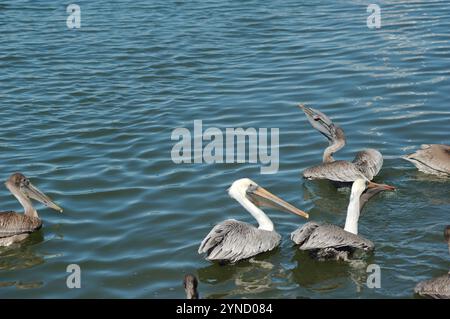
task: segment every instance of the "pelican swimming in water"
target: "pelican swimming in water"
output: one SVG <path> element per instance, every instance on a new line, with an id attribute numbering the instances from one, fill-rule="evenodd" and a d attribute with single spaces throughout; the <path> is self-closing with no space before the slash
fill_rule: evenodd
<path id="1" fill-rule="evenodd" d="M 345 146 L 346 140 L 343 130 L 337 125 L 332 122 L 326 115 L 319 111 L 302 105 L 298 105 L 304 112 L 310 124 L 329 140 L 329 145 L 325 150 L 323 154 L 323 163 L 306 169 L 302 172 L 305 179 L 325 179 L 345 185 L 361 178 L 370 181 L 377 175 L 381 168 L 383 163 L 383 158 L 380 152 L 374 149 L 366 149 L 358 152 L 352 162 L 334 159 L 333 154 Z"/>
<path id="2" fill-rule="evenodd" d="M 198 250 L 199 254 L 206 253 L 206 259 L 211 261 L 234 262 L 251 257 L 264 252 L 272 250 L 279 245 L 281 237 L 274 229 L 274 225 L 269 218 L 258 206 L 265 206 L 293 213 L 303 217 L 308 218 L 308 214 L 296 208 L 283 200 L 272 194 L 248 178 L 244 178 L 236 181 L 232 184 L 228 191 L 229 195 L 236 200 L 255 218 L 259 225 L 258 229 L 250 224 L 232 219 L 226 220 L 216 225 L 203 240 Z"/>
<path id="3" fill-rule="evenodd" d="M 183 285 L 185 290 L 187 300 L 188 299 L 199 299 L 199 296 L 197 288 L 198 286 L 198 281 L 196 277 L 194 275 L 190 274 L 186 274 L 183 281 Z"/>
<path id="4" fill-rule="evenodd" d="M 449 177 L 450 175 L 450 146 L 441 144 L 423 144 L 420 149 L 413 153 L 403 156 L 402 158 L 411 162 L 417 167 L 419 171 L 430 174 Z"/>
<path id="5" fill-rule="evenodd" d="M 24 214 L 20 214 L 12 211 L 0 212 L 0 246 L 7 246 L 25 239 L 31 233 L 41 228 L 42 222 L 32 204 L 31 199 L 36 200 L 53 209 L 61 212 L 64 211 L 47 196 L 34 186 L 31 183 L 22 173 L 14 173 L 9 178 L 5 184 L 9 191 L 14 195 L 24 208 Z"/>
<path id="6" fill-rule="evenodd" d="M 442 276 L 428 280 L 418 283 L 414 290 L 418 294 L 421 296 L 434 298 L 437 299 L 450 299 L 450 270 L 448 273 Z M 444 230 L 444 237 L 448 245 L 449 251 L 450 254 L 450 226 L 446 226 Z"/>
<path id="7" fill-rule="evenodd" d="M 348 260 L 356 249 L 361 249 L 370 253 L 374 248 L 374 244 L 370 241 L 358 235 L 358 221 L 360 214 L 360 197 L 367 188 L 390 190 L 395 190 L 392 186 L 370 182 L 360 178 L 355 181 L 352 185 L 350 199 L 347 211 L 347 215 L 344 230 L 340 227 L 330 224 L 319 224 L 315 222 L 309 222 L 291 233 L 291 240 L 298 245 L 300 250 L 306 250 L 310 252 L 312 256 L 320 260 L 334 259 L 337 260 Z"/>

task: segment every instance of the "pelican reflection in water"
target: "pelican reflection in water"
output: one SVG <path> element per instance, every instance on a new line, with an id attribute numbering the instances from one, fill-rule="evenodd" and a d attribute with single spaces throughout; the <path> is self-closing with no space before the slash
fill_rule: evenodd
<path id="1" fill-rule="evenodd" d="M 47 196 L 38 189 L 21 173 L 14 173 L 9 178 L 5 184 L 9 190 L 17 199 L 24 208 L 24 213 L 20 214 L 13 211 L 0 212 L 0 246 L 8 246 L 14 243 L 24 240 L 31 233 L 41 228 L 42 222 L 32 204 L 31 199 L 36 200 L 53 209 L 61 212 L 64 211 Z"/>
<path id="2" fill-rule="evenodd" d="M 330 180 L 334 182 L 347 184 L 361 178 L 370 181 L 378 174 L 383 164 L 383 158 L 380 152 L 374 149 L 366 149 L 358 152 L 352 162 L 334 159 L 333 154 L 345 146 L 346 140 L 343 130 L 324 114 L 317 110 L 302 105 L 298 105 L 302 109 L 311 125 L 329 140 L 329 145 L 325 150 L 323 154 L 323 163 L 306 169 L 302 172 L 305 179 L 323 179 Z"/>
<path id="3" fill-rule="evenodd" d="M 450 299 L 450 270 L 448 273 L 442 276 L 438 277 L 418 283 L 414 290 L 419 296 L 429 297 L 437 299 Z M 446 226 L 444 230 L 444 237 L 448 245 L 449 252 L 450 254 L 450 226 Z"/>
<path id="4" fill-rule="evenodd" d="M 360 200 L 361 196 L 367 188 L 390 190 L 396 189 L 390 185 L 378 184 L 361 179 L 357 179 L 352 185 L 350 199 L 347 211 L 347 215 L 344 230 L 340 227 L 330 224 L 319 224 L 315 222 L 308 222 L 291 234 L 291 238 L 294 243 L 298 245 L 300 250 L 307 250 L 315 258 L 322 260 L 332 259 L 337 260 L 348 260 L 352 255 L 355 250 L 360 249 L 369 252 L 374 249 L 374 244 L 358 234 L 358 222 L 360 214 Z"/>
<path id="5" fill-rule="evenodd" d="M 249 258 L 261 253 L 272 250 L 280 244 L 281 236 L 274 230 L 274 226 L 270 218 L 257 206 L 265 206 L 296 214 L 303 217 L 308 218 L 308 214 L 296 208 L 283 200 L 272 194 L 248 178 L 244 178 L 234 182 L 228 191 L 230 196 L 236 200 L 255 218 L 259 225 L 258 229 L 250 224 L 232 219 L 226 220 L 216 225 L 203 240 L 198 250 L 199 254 L 206 253 L 206 259 L 211 261 L 232 262 L 236 262 L 240 260 Z"/>

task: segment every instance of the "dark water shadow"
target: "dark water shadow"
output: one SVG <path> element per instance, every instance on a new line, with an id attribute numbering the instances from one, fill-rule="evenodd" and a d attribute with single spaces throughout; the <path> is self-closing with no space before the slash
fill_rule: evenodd
<path id="1" fill-rule="evenodd" d="M 200 283 L 205 283 L 211 285 L 218 285 L 225 286 L 223 290 L 228 292 L 220 294 L 216 293 L 204 296 L 204 298 L 223 298 L 241 295 L 250 295 L 260 293 L 271 289 L 272 281 L 271 275 L 276 266 L 271 261 L 270 257 L 276 255 L 279 248 L 262 254 L 249 259 L 240 261 L 236 263 L 232 263 L 222 264 L 215 262 L 208 266 L 198 269 L 198 275 Z"/>
<path id="2" fill-rule="evenodd" d="M 33 246 L 42 243 L 44 240 L 43 231 L 40 230 L 31 234 L 27 238 L 20 242 L 7 247 L 0 247 L 0 271 L 10 271 L 14 273 L 24 269 L 28 269 L 44 263 L 45 259 L 34 252 Z M 26 282 L 19 280 L 0 281 L 0 289 L 14 287 L 17 289 L 33 289 L 42 287 L 45 282 L 38 280 L 39 281 Z"/>
<path id="3" fill-rule="evenodd" d="M 311 290 L 315 292 L 321 293 L 333 291 L 338 289 L 342 289 L 352 283 L 355 287 L 355 291 L 359 292 L 365 286 L 368 274 L 366 271 L 368 266 L 374 259 L 373 255 L 359 254 L 355 255 L 353 259 L 349 261 L 319 261 L 311 257 L 309 252 L 297 250 L 292 259 L 297 265 L 292 271 L 292 280 L 300 286 Z"/>
<path id="4" fill-rule="evenodd" d="M 33 233 L 24 240 L 20 242 L 7 247 L 0 247 L 0 270 L 16 270 L 30 268 L 45 262 L 45 259 L 34 252 L 33 246 L 42 243 L 44 240 L 43 230 L 38 231 Z"/>

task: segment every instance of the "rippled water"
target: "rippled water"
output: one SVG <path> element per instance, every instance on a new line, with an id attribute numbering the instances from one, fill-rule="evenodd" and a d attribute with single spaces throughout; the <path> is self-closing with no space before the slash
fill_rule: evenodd
<path id="1" fill-rule="evenodd" d="M 442 237 L 443 226 L 449 223 L 449 181 L 424 175 L 398 157 L 425 143 L 449 143 L 450 9 L 446 1 L 381 1 L 382 28 L 370 31 L 366 25 L 368 1 L 224 1 L 76 1 L 81 7 L 81 30 L 68 30 L 66 26 L 66 5 L 48 1 L 0 1 L 0 176 L 3 181 L 14 171 L 22 171 L 66 209 L 62 215 L 38 206 L 45 227 L 18 246 L 0 249 L 0 297 L 112 297 L 173 298 L 185 296 L 180 283 L 185 272 L 198 274 L 202 297 L 312 298 L 335 297 L 411 297 L 416 282 L 448 272 L 449 254 Z M 365 147 L 378 148 L 385 157 L 384 167 L 377 180 L 397 186 L 398 191 L 377 197 L 367 206 L 360 222 L 360 233 L 375 242 L 377 249 L 369 259 L 351 264 L 315 262 L 291 245 L 288 235 L 305 220 L 282 212 L 268 211 L 284 241 L 277 250 L 236 265 L 220 266 L 203 260 L 197 253 L 198 244 L 214 224 L 230 217 L 253 223 L 251 216 L 225 193 L 230 183 L 246 176 L 309 213 L 313 220 L 343 224 L 349 192 L 322 182 L 305 181 L 299 176 L 303 169 L 320 161 L 327 141 L 311 127 L 296 105 L 299 101 L 323 111 L 344 128 L 349 143 L 335 158 L 351 159 L 356 151 Z M 277 174 L 260 175 L 260 164 L 174 164 L 170 158 L 172 129 L 183 126 L 191 130 L 195 119 L 203 120 L 203 127 L 280 128 L 280 167 Z M 66 265 L 78 263 L 82 270 L 82 289 L 66 288 Z M 366 264 L 380 264 L 382 275 L 380 290 L 366 288 Z M 21 209 L 15 199 L 2 187 L 0 198 L 2 210 Z"/>

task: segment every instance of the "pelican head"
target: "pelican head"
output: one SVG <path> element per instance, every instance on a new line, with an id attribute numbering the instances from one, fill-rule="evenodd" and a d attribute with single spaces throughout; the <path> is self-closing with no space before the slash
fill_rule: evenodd
<path id="1" fill-rule="evenodd" d="M 31 183 L 27 177 L 20 173 L 13 173 L 8 179 L 5 183 L 6 186 L 11 192 L 19 201 L 25 209 L 25 214 L 30 213 L 37 216 L 36 210 L 32 207 L 31 199 L 37 200 L 48 207 L 61 212 L 64 210 L 60 207 Z"/>
<path id="2" fill-rule="evenodd" d="M 183 284 L 186 294 L 187 299 L 199 299 L 199 295 L 197 289 L 198 283 L 197 279 L 194 275 L 190 274 L 186 274 L 184 278 Z"/>
<path id="3" fill-rule="evenodd" d="M 338 140 L 345 141 L 345 136 L 343 130 L 332 122 L 331 119 L 321 112 L 312 108 L 307 107 L 302 104 L 298 105 L 302 109 L 311 125 L 322 134 L 331 142 Z"/>
<path id="4" fill-rule="evenodd" d="M 256 206 L 261 207 L 268 207 L 295 214 L 301 216 L 305 218 L 309 218 L 309 214 L 299 209 L 298 209 L 280 198 L 274 195 L 250 179 L 246 178 L 242 178 L 234 182 L 228 190 L 229 195 L 241 203 L 244 198 Z"/>

